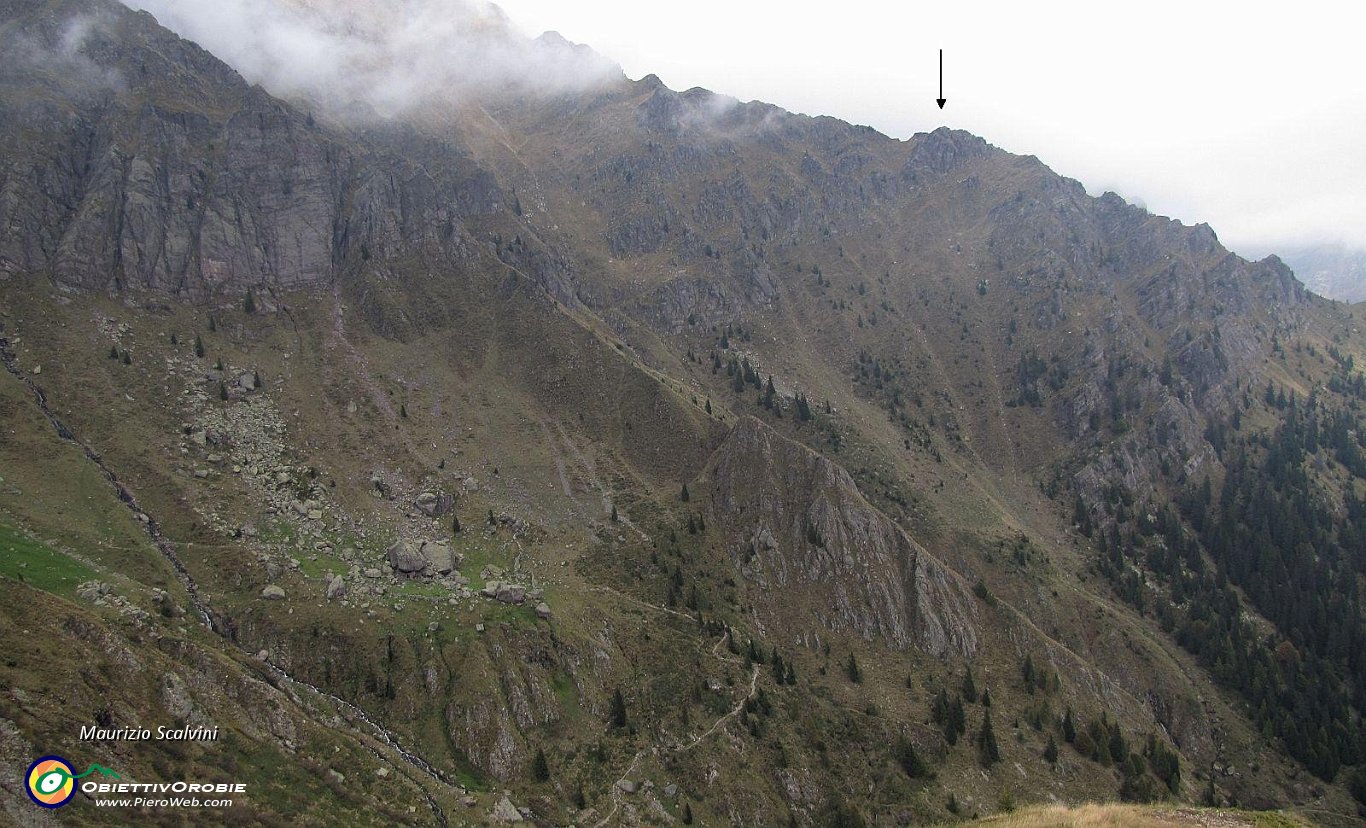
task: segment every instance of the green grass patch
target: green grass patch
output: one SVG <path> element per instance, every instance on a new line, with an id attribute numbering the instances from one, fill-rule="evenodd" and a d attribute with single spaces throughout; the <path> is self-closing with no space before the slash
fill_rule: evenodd
<path id="1" fill-rule="evenodd" d="M 507 623 L 515 625 L 525 622 L 533 625 L 536 620 L 533 609 L 526 604 L 520 605 L 504 604 L 496 602 L 490 602 L 488 607 L 483 616 L 484 624 L 494 624 Z"/>
<path id="2" fill-rule="evenodd" d="M 1250 817 L 1257 828 L 1302 828 L 1304 823 L 1288 816 L 1284 813 L 1276 811 L 1269 811 L 1265 812 L 1243 812 L 1243 815 Z"/>
<path id="3" fill-rule="evenodd" d="M 299 570 L 309 578 L 321 578 L 328 570 L 339 575 L 346 575 L 349 571 L 349 565 L 336 556 L 321 553 L 317 553 L 316 560 L 312 560 L 311 556 L 300 558 Z"/>
<path id="4" fill-rule="evenodd" d="M 28 538 L 10 527 L 0 525 L 0 575 L 51 593 L 68 596 L 75 594 L 75 589 L 79 584 L 96 578 L 98 574 L 94 569 L 66 555 Z"/>
<path id="5" fill-rule="evenodd" d="M 470 589 L 481 590 L 486 583 L 480 574 L 485 566 L 492 565 L 506 568 L 509 563 L 505 556 L 489 548 L 489 540 L 481 536 L 474 537 L 467 542 L 463 534 L 455 540 L 454 550 L 465 556 L 459 572 L 470 581 Z M 467 534 L 474 534 L 467 530 Z"/>
<path id="6" fill-rule="evenodd" d="M 552 686 L 556 696 L 562 706 L 567 708 L 577 700 L 577 694 L 575 686 L 571 678 L 566 672 L 559 670 L 552 677 Z"/>
<path id="7" fill-rule="evenodd" d="M 277 519 L 272 519 L 260 522 L 257 527 L 258 537 L 261 542 L 283 544 L 294 544 L 297 533 L 296 528 L 289 522 Z"/>

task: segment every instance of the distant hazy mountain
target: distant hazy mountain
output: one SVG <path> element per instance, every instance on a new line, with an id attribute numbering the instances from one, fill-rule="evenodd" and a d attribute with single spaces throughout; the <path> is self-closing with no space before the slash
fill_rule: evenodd
<path id="1" fill-rule="evenodd" d="M 1323 296 L 1341 301 L 1356 302 L 1366 300 L 1366 249 L 1347 247 L 1339 244 L 1302 247 L 1284 250 L 1278 254 L 1311 290 Z"/>

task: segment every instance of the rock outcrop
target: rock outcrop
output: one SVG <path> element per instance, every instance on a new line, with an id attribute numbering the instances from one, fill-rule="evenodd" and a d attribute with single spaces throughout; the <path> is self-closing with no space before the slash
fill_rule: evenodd
<path id="1" fill-rule="evenodd" d="M 850 475 L 833 461 L 781 436 L 754 418 L 743 418 L 717 452 L 711 469 L 712 487 L 706 521 L 726 539 L 735 567 L 768 598 L 758 606 L 788 629 L 801 630 L 816 626 L 882 640 L 893 648 L 919 647 L 936 655 L 975 653 L 978 639 L 975 602 L 960 579 L 863 498 Z"/>
<path id="2" fill-rule="evenodd" d="M 439 227 L 448 239 L 462 235 L 461 213 L 484 213 L 504 201 L 491 176 L 455 154 L 439 174 L 367 173 L 365 153 L 318 124 L 312 116 L 271 96 L 198 47 L 157 26 L 152 18 L 109 0 L 89 0 L 82 16 L 32 3 L 9 4 L 0 14 L 24 34 L 0 44 L 0 85 L 23 90 L 0 95 L 0 156 L 8 161 L 0 193 L 0 275 L 42 271 L 64 286 L 99 291 L 139 288 L 199 299 L 217 295 L 243 297 L 250 288 L 270 292 L 326 285 L 348 261 L 367 261 L 409 244 L 420 244 Z M 405 204 L 405 219 L 394 216 L 398 203 Z M 139 91 L 127 88 L 136 77 Z"/>

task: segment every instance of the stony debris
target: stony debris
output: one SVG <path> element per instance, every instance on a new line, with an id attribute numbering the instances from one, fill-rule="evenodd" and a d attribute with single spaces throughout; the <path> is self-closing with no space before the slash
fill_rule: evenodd
<path id="1" fill-rule="evenodd" d="M 503 603 L 512 604 L 523 604 L 526 599 L 526 588 L 521 585 L 506 583 L 495 580 L 489 580 L 480 592 L 485 597 L 492 598 Z"/>
<path id="2" fill-rule="evenodd" d="M 112 586 L 107 583 L 99 581 L 90 581 L 77 585 L 77 595 L 83 599 L 97 606 L 114 608 L 122 615 L 134 621 L 139 626 L 150 619 L 150 613 L 130 601 L 124 597 L 115 593 Z"/>
<path id="3" fill-rule="evenodd" d="M 153 603 L 160 607 L 163 614 L 173 618 L 179 618 L 183 617 L 185 613 L 184 609 L 174 602 L 169 593 L 162 589 L 154 589 L 152 598 Z"/>
<path id="4" fill-rule="evenodd" d="M 494 597 L 500 602 L 510 604 L 521 604 L 525 602 L 526 598 L 526 591 L 524 586 L 512 584 L 502 584 L 496 592 Z"/>
<path id="5" fill-rule="evenodd" d="M 429 491 L 425 491 L 418 495 L 415 504 L 416 508 L 428 517 L 435 518 L 449 513 L 454 506 L 454 499 L 451 495 L 439 494 Z"/>
<path id="6" fill-rule="evenodd" d="M 188 686 L 182 678 L 174 673 L 168 672 L 162 676 L 160 692 L 160 698 L 162 705 L 175 721 L 186 721 L 194 712 L 194 707 Z"/>
<path id="7" fill-rule="evenodd" d="M 549 606 L 546 603 L 542 602 L 536 605 L 535 612 L 538 618 L 545 619 L 551 618 L 552 612 Z"/>
<path id="8" fill-rule="evenodd" d="M 325 595 L 328 600 L 335 600 L 344 597 L 347 593 L 347 586 L 342 576 L 338 575 L 329 578 L 326 582 Z"/>
<path id="9" fill-rule="evenodd" d="M 261 592 L 261 598 L 268 600 L 282 600 L 286 598 L 286 592 L 280 587 L 276 585 L 268 585 Z"/>
<path id="10" fill-rule="evenodd" d="M 502 823 L 515 823 L 525 821 L 519 810 L 513 805 L 509 799 L 505 796 L 499 801 L 491 811 L 489 815 L 491 821 Z"/>
<path id="11" fill-rule="evenodd" d="M 372 474 L 370 481 L 372 488 L 372 495 L 379 498 L 388 499 L 393 499 L 393 493 L 391 488 L 387 482 L 382 478 L 378 472 Z"/>

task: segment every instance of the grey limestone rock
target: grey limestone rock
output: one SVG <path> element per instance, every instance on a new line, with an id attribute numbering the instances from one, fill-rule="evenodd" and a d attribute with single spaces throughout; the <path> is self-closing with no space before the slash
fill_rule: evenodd
<path id="1" fill-rule="evenodd" d="M 413 543 L 405 540 L 398 540 L 386 552 L 387 559 L 391 567 L 400 573 L 407 574 L 422 572 L 428 565 L 427 559 Z"/>

